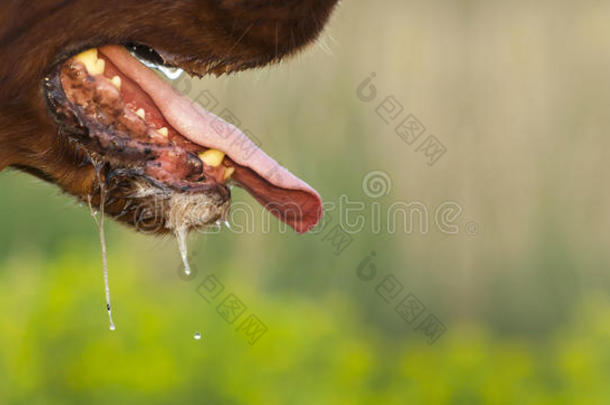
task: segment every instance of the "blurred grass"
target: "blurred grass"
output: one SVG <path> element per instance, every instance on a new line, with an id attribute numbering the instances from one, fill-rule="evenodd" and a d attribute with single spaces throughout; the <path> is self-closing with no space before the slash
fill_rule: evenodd
<path id="1" fill-rule="evenodd" d="M 458 201 L 463 209 L 460 226 L 470 219 L 481 225 L 478 236 L 443 234 L 433 227 L 428 234 L 357 233 L 350 248 L 337 257 L 321 236 L 272 233 L 200 235 L 191 240 L 191 255 L 199 276 L 188 283 L 176 276 L 180 266 L 175 242 L 137 235 L 116 224 L 109 224 L 110 279 L 117 332 L 108 333 L 97 234 L 87 209 L 47 184 L 8 170 L 0 174 L 0 305 L 0 403 L 274 403 L 605 404 L 610 403 L 610 301 L 610 257 L 609 172 L 605 169 L 609 147 L 607 107 L 610 103 L 610 5 L 591 1 L 491 2 L 394 1 L 343 3 L 319 45 L 278 66 L 225 78 L 205 78 L 193 85 L 191 96 L 206 88 L 221 102 L 217 111 L 228 107 L 261 142 L 266 151 L 318 189 L 326 201 L 338 202 L 341 194 L 370 203 L 361 189 L 362 177 L 371 170 L 384 170 L 392 179 L 391 193 L 377 200 L 386 206 L 396 201 L 421 201 L 431 210 L 446 200 Z M 354 274 L 357 266 L 373 250 L 380 275 L 392 273 L 447 326 L 447 333 L 431 346 Z M 198 282 L 212 272 L 268 326 L 269 330 L 254 347 L 195 292 Z M 374 113 L 384 96 L 394 95 L 449 151 L 433 168 Z M 356 87 L 373 71 L 379 100 L 368 104 L 357 99 Z M 254 201 L 245 193 L 234 189 L 234 201 Z M 200 342 L 191 338 L 197 329 L 204 334 Z"/>
<path id="2" fill-rule="evenodd" d="M 602 295 L 590 296 L 583 304 L 581 318 L 563 326 L 545 341 L 533 342 L 521 337 L 507 337 L 487 331 L 483 326 L 469 323 L 452 326 L 447 335 L 432 346 L 415 333 L 398 342 L 362 321 L 352 298 L 340 291 L 315 300 L 280 294 L 263 295 L 235 275 L 221 279 L 270 329 L 253 347 L 195 291 L 203 277 L 187 282 L 150 273 L 126 247 L 115 249 L 110 257 L 117 332 L 108 333 L 99 266 L 90 259 L 94 252 L 76 252 L 69 246 L 52 261 L 21 257 L 8 259 L 0 276 L 0 304 L 4 310 L 0 323 L 0 403 L 174 403 L 178 402 L 298 404 L 325 403 L 442 403 L 545 404 L 549 403 L 604 404 L 610 393 L 608 382 L 610 358 L 610 301 Z M 192 339 L 195 329 L 203 333 L 202 341 Z"/>

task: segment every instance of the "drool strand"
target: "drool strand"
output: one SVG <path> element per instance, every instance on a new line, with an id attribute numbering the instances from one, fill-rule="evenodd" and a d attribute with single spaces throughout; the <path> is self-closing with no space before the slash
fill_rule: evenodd
<path id="1" fill-rule="evenodd" d="M 187 235 L 186 229 L 183 227 L 178 227 L 175 231 L 175 235 L 177 240 L 179 249 L 184 265 L 185 276 L 190 276 L 191 272 L 190 265 L 188 261 L 188 250 L 187 243 L 186 239 Z"/>
<path id="2" fill-rule="evenodd" d="M 88 196 L 88 201 L 91 214 L 94 219 L 99 230 L 99 234 L 101 249 L 104 280 L 106 305 L 109 321 L 109 329 L 113 332 L 116 328 L 112 318 L 112 310 L 110 296 L 110 292 L 108 274 L 107 252 L 104 227 L 105 210 L 106 190 L 105 186 L 101 179 L 100 175 L 101 165 L 96 163 L 92 159 L 96 173 L 100 190 L 100 216 L 98 221 L 97 214 L 91 205 L 91 195 Z"/>

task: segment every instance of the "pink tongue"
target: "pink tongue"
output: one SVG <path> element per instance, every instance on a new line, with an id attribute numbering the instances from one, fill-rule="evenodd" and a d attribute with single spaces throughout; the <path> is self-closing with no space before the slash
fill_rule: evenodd
<path id="1" fill-rule="evenodd" d="M 123 47 L 111 45 L 98 50 L 127 76 L 139 85 L 152 99 L 163 114 L 168 123 L 185 137 L 191 141 L 205 147 L 223 150 L 232 161 L 237 164 L 235 173 L 232 178 L 244 188 L 260 203 L 274 215 L 300 233 L 307 232 L 317 224 L 322 214 L 321 198 L 315 190 L 280 165 L 260 149 L 244 134 L 239 129 L 217 117 L 175 90 L 132 56 Z"/>

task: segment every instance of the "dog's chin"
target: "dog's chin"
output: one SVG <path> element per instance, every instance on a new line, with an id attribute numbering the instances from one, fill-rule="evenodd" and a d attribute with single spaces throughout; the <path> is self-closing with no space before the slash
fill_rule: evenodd
<path id="1" fill-rule="evenodd" d="M 76 153 L 83 155 L 83 163 L 93 167 L 89 192 L 76 196 L 95 210 L 103 208 L 106 215 L 142 233 L 162 235 L 168 233 L 187 232 L 216 226 L 227 220 L 231 201 L 230 192 L 227 188 L 195 192 L 187 190 L 179 191 L 171 184 L 160 182 L 146 175 L 142 175 L 139 170 L 127 167 L 116 162 L 109 162 L 96 153 L 88 150 L 83 145 L 73 142 L 72 146 Z"/>
<path id="2" fill-rule="evenodd" d="M 113 188 L 111 180 L 105 209 L 111 211 L 114 218 L 133 227 L 140 232 L 152 234 L 164 234 L 168 232 L 186 232 L 198 229 L 205 229 L 226 220 L 231 200 L 218 193 L 190 193 L 178 192 L 169 188 L 151 184 L 150 180 L 136 175 L 124 182 L 120 191 Z"/>

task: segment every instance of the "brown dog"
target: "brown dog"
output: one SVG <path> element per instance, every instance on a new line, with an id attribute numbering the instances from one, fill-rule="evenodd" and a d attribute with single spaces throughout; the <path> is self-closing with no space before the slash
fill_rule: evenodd
<path id="1" fill-rule="evenodd" d="M 11 0 L 3 3 L 0 18 L 0 170 L 11 166 L 58 185 L 67 192 L 96 206 L 103 204 L 106 212 L 122 222 L 132 225 L 145 223 L 157 233 L 195 228 L 213 223 L 225 215 L 230 201 L 229 182 L 242 186 L 275 215 L 299 232 L 305 232 L 315 226 L 321 214 L 321 200 L 313 189 L 281 167 L 256 147 L 245 135 L 175 92 L 172 88 L 138 61 L 135 56 L 160 65 L 178 67 L 192 75 L 221 74 L 267 65 L 297 51 L 317 37 L 338 0 L 124 0 L 120 1 L 96 0 Z"/>

